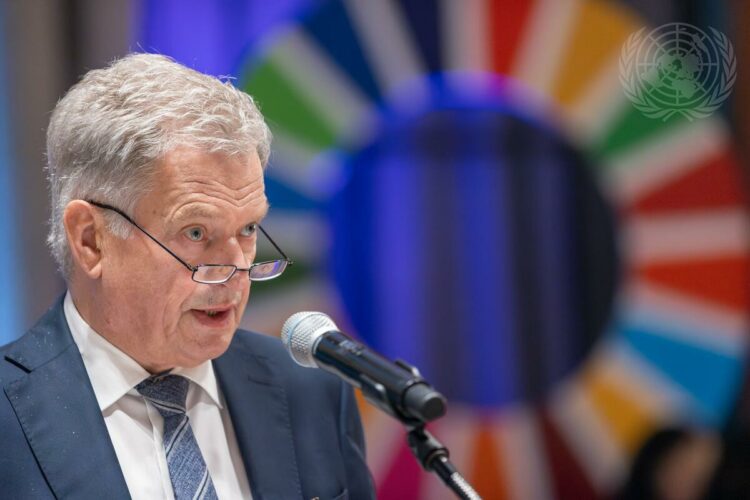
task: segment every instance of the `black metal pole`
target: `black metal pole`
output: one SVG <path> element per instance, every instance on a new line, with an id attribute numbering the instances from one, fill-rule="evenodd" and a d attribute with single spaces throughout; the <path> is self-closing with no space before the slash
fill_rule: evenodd
<path id="1" fill-rule="evenodd" d="M 481 500 L 481 498 L 450 461 L 448 450 L 437 439 L 424 429 L 423 424 L 410 429 L 407 435 L 407 439 L 411 450 L 424 469 L 436 473 L 447 486 L 462 500 Z"/>

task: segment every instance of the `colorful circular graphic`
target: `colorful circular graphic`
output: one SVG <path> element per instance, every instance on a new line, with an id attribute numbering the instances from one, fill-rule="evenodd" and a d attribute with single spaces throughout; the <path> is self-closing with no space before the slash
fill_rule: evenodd
<path id="1" fill-rule="evenodd" d="M 422 1 L 331 1 L 269 38 L 241 67 L 238 83 L 258 100 L 276 136 L 275 151 L 268 173 L 268 195 L 274 207 L 274 230 L 286 224 L 302 270 L 273 298 L 340 313 L 334 319 L 386 353 L 422 365 L 452 397 L 449 413 L 433 430 L 451 448 L 453 460 L 485 498 L 596 498 L 616 487 L 633 452 L 652 429 L 674 419 L 716 426 L 726 419 L 740 383 L 746 344 L 750 242 L 745 198 L 727 124 L 720 118 L 652 120 L 633 107 L 624 94 L 618 76 L 620 48 L 643 24 L 617 4 L 594 1 L 440 1 L 428 9 Z M 398 425 L 363 405 L 371 464 L 381 498 L 448 498 L 441 485 L 417 468 Z"/>

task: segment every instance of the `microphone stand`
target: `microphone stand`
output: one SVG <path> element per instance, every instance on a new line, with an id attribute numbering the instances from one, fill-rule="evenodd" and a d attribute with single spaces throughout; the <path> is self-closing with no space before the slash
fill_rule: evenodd
<path id="1" fill-rule="evenodd" d="M 407 415 L 396 406 L 392 404 L 390 413 L 402 422 L 407 430 L 407 441 L 412 452 L 424 470 L 430 472 L 434 472 L 443 482 L 450 489 L 462 500 L 482 500 L 480 496 L 458 471 L 450 461 L 448 449 L 424 428 L 427 422 Z M 420 373 L 417 368 L 399 359 L 394 362 L 421 379 Z"/>
<path id="2" fill-rule="evenodd" d="M 442 444 L 424 428 L 424 423 L 408 428 L 407 440 L 411 450 L 425 471 L 435 472 L 445 484 L 462 500 L 481 500 L 481 498 L 471 486 L 456 469 L 449 459 L 449 453 L 446 447 Z"/>

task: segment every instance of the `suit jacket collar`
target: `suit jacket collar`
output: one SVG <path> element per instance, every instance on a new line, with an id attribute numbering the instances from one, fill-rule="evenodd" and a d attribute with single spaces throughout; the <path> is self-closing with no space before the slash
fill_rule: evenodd
<path id="1" fill-rule="evenodd" d="M 101 498 L 130 498 L 118 461 L 79 352 L 71 336 L 63 311 L 62 297 L 39 321 L 31 330 L 7 350 L 5 358 L 23 369 L 27 374 L 4 385 L 4 390 L 16 414 L 30 446 L 49 485 L 56 497 Z"/>
<path id="2" fill-rule="evenodd" d="M 270 498 L 277 499 L 300 499 L 302 494 L 286 391 L 281 382 L 284 378 L 276 365 L 240 341 L 238 331 L 232 344 L 226 353 L 214 361 L 215 370 L 230 413 L 251 488 L 254 500 Z"/>

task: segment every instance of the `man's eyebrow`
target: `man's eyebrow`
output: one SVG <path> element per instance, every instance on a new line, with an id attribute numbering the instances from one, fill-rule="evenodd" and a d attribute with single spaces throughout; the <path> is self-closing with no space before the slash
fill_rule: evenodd
<path id="1" fill-rule="evenodd" d="M 211 218 L 217 215 L 213 210 L 203 206 L 192 206 L 178 211 L 175 215 L 173 219 L 174 222 L 180 222 L 186 219 L 197 218 Z"/>
<path id="2" fill-rule="evenodd" d="M 179 223 L 187 219 L 198 218 L 211 218 L 216 217 L 216 212 L 208 207 L 202 206 L 192 206 L 181 210 L 176 213 L 173 222 Z M 270 208 L 270 204 L 266 201 L 263 207 L 260 215 L 254 222 L 260 222 L 266 217 Z"/>

